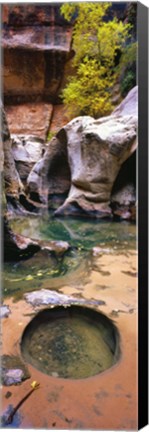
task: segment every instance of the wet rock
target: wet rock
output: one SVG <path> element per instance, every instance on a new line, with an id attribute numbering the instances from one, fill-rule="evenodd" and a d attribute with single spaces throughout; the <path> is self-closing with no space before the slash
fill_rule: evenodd
<path id="1" fill-rule="evenodd" d="M 13 385 L 20 384 L 23 379 L 23 371 L 19 369 L 9 369 L 9 370 L 5 372 L 3 380 L 3 384 L 7 386 Z"/>
<path id="2" fill-rule="evenodd" d="M 30 378 L 30 374 L 27 368 L 27 367 L 18 356 L 14 356 L 4 355 L 3 354 L 1 363 L 2 371 L 1 375 L 2 383 L 3 385 L 7 386 L 20 384 L 23 381 L 29 378 Z"/>
<path id="3" fill-rule="evenodd" d="M 79 117 L 73 120 L 63 127 L 50 142 L 44 156 L 34 167 L 27 180 L 29 196 L 34 192 L 49 205 L 48 198 L 51 193 L 67 193 L 67 197 L 63 203 L 55 212 L 55 216 L 69 215 L 84 216 L 102 218 L 112 216 L 111 201 L 111 195 L 113 190 L 113 186 L 124 163 L 135 151 L 137 144 L 137 115 L 124 115 L 122 110 L 122 115 L 114 113 L 107 117 L 96 120 L 89 116 Z M 136 112 L 137 87 L 133 93 L 135 96 L 131 101 L 131 113 L 133 105 Z M 127 100 L 129 104 L 129 94 Z"/>
<path id="4" fill-rule="evenodd" d="M 4 260 L 7 261 L 15 261 L 15 260 L 28 258 L 31 256 L 40 249 L 40 247 L 37 242 L 30 239 L 14 233 L 13 232 L 10 228 L 7 220 L 5 216 L 4 221 Z"/>
<path id="5" fill-rule="evenodd" d="M 101 300 L 95 301 L 94 300 L 76 299 L 74 297 L 68 296 L 51 290 L 41 289 L 43 290 L 34 291 L 30 293 L 24 294 L 26 301 L 30 303 L 34 306 L 47 305 L 65 305 L 70 306 L 73 304 L 77 304 L 77 305 L 81 304 L 88 305 L 105 305 L 105 302 Z"/>
<path id="6" fill-rule="evenodd" d="M 3 306 L 0 306 L 0 318 L 6 318 L 10 315 L 11 311 L 9 307 L 10 306 L 5 305 L 1 305 Z"/>
<path id="7" fill-rule="evenodd" d="M 93 250 L 93 256 L 96 256 L 106 254 L 110 254 L 112 252 L 111 249 L 107 248 L 103 248 L 96 246 L 97 247 L 93 247 L 92 252 Z"/>
<path id="8" fill-rule="evenodd" d="M 31 239 L 18 234 L 14 233 L 9 226 L 8 220 L 4 216 L 4 261 L 12 261 L 24 259 L 27 259 L 36 254 L 36 256 L 39 261 L 43 259 L 43 257 L 48 258 L 49 254 L 53 254 L 57 257 L 63 256 L 70 248 L 69 243 L 64 241 L 49 241 L 49 242 Z"/>
<path id="9" fill-rule="evenodd" d="M 68 242 L 62 241 L 51 241 L 47 243 L 45 242 L 40 242 L 41 248 L 41 250 L 47 250 L 47 251 L 55 253 L 56 256 L 60 256 L 65 254 L 70 248 L 70 246 Z"/>

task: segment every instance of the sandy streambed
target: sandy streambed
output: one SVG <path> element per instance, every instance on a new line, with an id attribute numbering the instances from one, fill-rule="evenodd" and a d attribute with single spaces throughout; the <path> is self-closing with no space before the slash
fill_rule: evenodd
<path id="1" fill-rule="evenodd" d="M 81 429 L 106 429 L 125 430 L 137 428 L 137 281 L 137 255 L 135 250 L 128 250 L 127 252 L 105 253 L 96 252 L 92 263 L 92 267 L 84 284 L 76 281 L 72 284 L 62 285 L 59 292 L 79 299 L 94 300 L 102 300 L 102 304 L 91 307 L 102 312 L 114 321 L 120 333 L 120 343 L 121 355 L 116 365 L 98 375 L 84 379 L 66 379 L 47 375 L 37 370 L 32 365 L 27 365 L 31 376 L 19 385 L 3 386 L 2 393 L 2 412 L 6 410 L 9 405 L 15 406 L 25 395 L 30 389 L 31 382 L 35 380 L 39 382 L 40 386 L 24 403 L 16 413 L 12 424 L 18 428 Z M 33 306 L 24 299 L 16 301 L 11 297 L 5 300 L 11 311 L 10 315 L 2 320 L 3 348 L 3 353 L 15 356 L 20 356 L 20 342 L 23 331 L 26 326 L 39 310 L 43 309 L 43 305 Z"/>

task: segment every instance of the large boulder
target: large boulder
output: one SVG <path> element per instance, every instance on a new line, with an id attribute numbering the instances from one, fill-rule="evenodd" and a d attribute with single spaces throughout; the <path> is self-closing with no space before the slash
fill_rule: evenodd
<path id="1" fill-rule="evenodd" d="M 55 212 L 56 216 L 73 214 L 100 217 L 108 217 L 112 215 L 111 202 L 111 196 L 114 184 L 121 169 L 126 160 L 135 152 L 137 145 L 137 86 L 128 95 L 121 105 L 114 111 L 112 115 L 96 120 L 92 117 L 86 116 L 76 118 L 63 127 L 50 142 L 46 152 L 43 157 L 34 167 L 27 180 L 29 196 L 35 192 L 41 202 L 43 199 L 50 207 L 50 198 L 53 193 L 67 193 L 67 197 L 62 204 Z M 131 106 L 129 110 L 129 102 Z"/>

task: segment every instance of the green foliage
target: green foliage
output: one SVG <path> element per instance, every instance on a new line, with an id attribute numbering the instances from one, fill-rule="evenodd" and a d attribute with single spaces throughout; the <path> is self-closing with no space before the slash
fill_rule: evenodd
<path id="1" fill-rule="evenodd" d="M 64 102 L 68 108 L 68 113 L 73 115 L 73 117 L 81 114 L 83 115 L 88 114 L 92 116 L 101 115 L 111 110 L 110 93 L 110 89 L 113 81 L 110 82 L 106 74 L 106 70 L 104 66 L 99 67 L 99 65 L 97 61 L 93 59 L 85 59 L 78 67 L 77 76 L 72 78 L 70 82 L 67 87 L 63 91 L 63 96 Z"/>
<path id="2" fill-rule="evenodd" d="M 69 115 L 73 117 L 80 114 L 84 114 L 91 115 L 96 117 L 108 114 L 112 108 L 111 97 L 112 89 L 115 83 L 117 76 L 115 61 L 116 55 L 119 50 L 123 53 L 125 46 L 125 42 L 129 37 L 130 24 L 125 24 L 115 18 L 111 21 L 104 19 L 107 14 L 111 3 L 85 3 L 66 3 L 62 5 L 61 10 L 66 20 L 74 19 L 73 42 L 73 47 L 75 51 L 75 56 L 73 62 L 76 73 L 70 80 L 67 85 L 62 94 L 63 100 L 67 107 Z"/>
<path id="3" fill-rule="evenodd" d="M 135 76 L 133 72 L 131 71 L 127 71 L 124 78 L 123 79 L 120 86 L 121 94 L 124 98 L 128 93 L 135 85 Z"/>
<path id="4" fill-rule="evenodd" d="M 118 71 L 120 78 L 120 88 L 121 94 L 124 98 L 130 90 L 136 85 L 136 68 L 137 48 L 137 44 L 138 43 L 134 42 L 127 46 L 121 58 L 121 60 L 119 66 Z"/>
<path id="5" fill-rule="evenodd" d="M 137 50 L 138 46 L 137 42 L 133 42 L 125 48 L 121 57 L 121 59 L 119 67 L 119 73 L 121 73 L 123 69 L 127 67 L 127 68 L 131 68 L 134 63 L 136 64 Z"/>
<path id="6" fill-rule="evenodd" d="M 48 132 L 47 141 L 50 141 L 56 134 L 56 133 L 54 130 L 53 132 L 51 131 Z"/>
<path id="7" fill-rule="evenodd" d="M 137 26 L 137 6 L 138 8 L 137 2 L 128 2 L 126 8 L 126 16 L 127 22 L 131 24 L 132 26 L 132 32 L 131 30 L 132 35 L 134 38 L 134 39 L 136 38 Z"/>

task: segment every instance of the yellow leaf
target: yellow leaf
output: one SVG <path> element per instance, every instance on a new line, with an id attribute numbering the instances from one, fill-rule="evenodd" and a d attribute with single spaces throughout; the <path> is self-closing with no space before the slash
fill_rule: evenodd
<path id="1" fill-rule="evenodd" d="M 25 279 L 26 280 L 32 280 L 33 278 L 33 276 L 29 275 L 27 275 Z"/>
<path id="2" fill-rule="evenodd" d="M 11 279 L 7 278 L 6 280 L 13 282 L 17 282 L 22 280 L 22 278 Z"/>
<path id="3" fill-rule="evenodd" d="M 31 386 L 33 389 L 37 389 L 40 385 L 37 381 L 33 381 L 31 384 Z"/>

